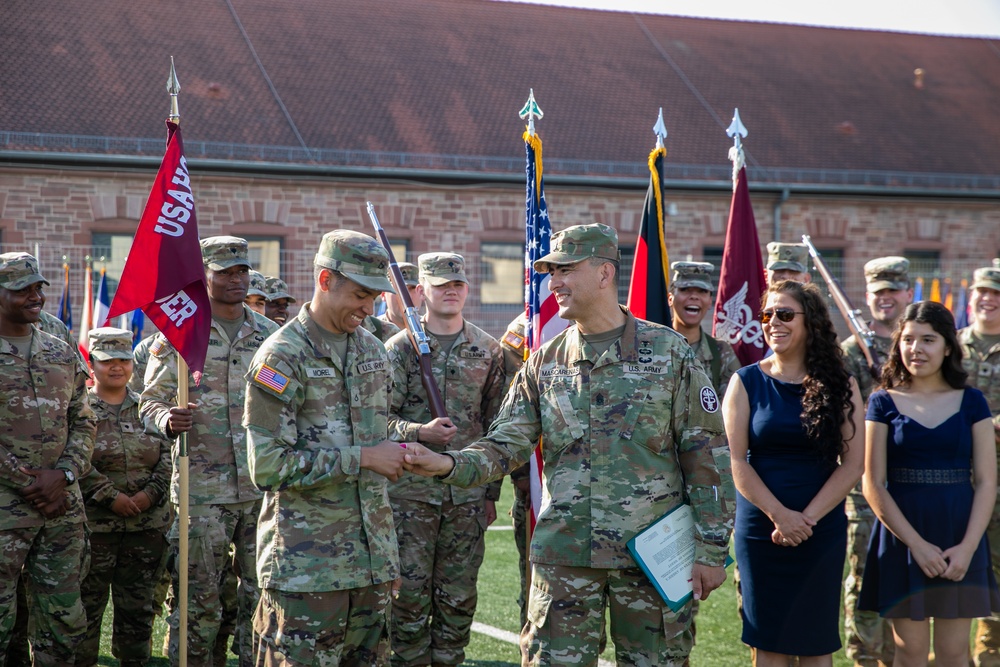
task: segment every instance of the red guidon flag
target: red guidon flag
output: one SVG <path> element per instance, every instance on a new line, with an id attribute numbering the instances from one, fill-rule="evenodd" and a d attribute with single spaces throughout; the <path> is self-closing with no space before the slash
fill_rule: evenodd
<path id="1" fill-rule="evenodd" d="M 119 284 L 107 315 L 108 319 L 140 308 L 183 357 L 190 368 L 195 384 L 199 383 L 205 364 L 211 320 L 211 312 L 201 254 L 194 202 L 179 126 L 167 121 L 168 136 L 166 150 L 137 229 Z"/>
<path id="2" fill-rule="evenodd" d="M 762 359 L 766 351 L 762 328 L 757 318 L 766 284 L 763 261 L 755 221 L 748 190 L 745 167 L 741 167 L 736 178 L 720 273 L 720 280 L 715 309 L 712 335 L 730 343 L 742 365 L 749 365 Z"/>

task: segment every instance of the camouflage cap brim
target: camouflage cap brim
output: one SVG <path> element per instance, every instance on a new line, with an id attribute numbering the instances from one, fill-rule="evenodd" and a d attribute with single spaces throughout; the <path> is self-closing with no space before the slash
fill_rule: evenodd
<path id="1" fill-rule="evenodd" d="M 784 260 L 778 260 L 767 265 L 767 270 L 777 271 L 778 270 L 789 270 L 801 273 L 807 272 L 807 267 L 799 262 Z"/>
<path id="2" fill-rule="evenodd" d="M 711 282 L 707 280 L 697 279 L 677 279 L 670 284 L 677 289 L 692 288 L 699 288 L 711 292 L 713 289 Z"/>
<path id="3" fill-rule="evenodd" d="M 867 284 L 866 287 L 867 292 L 873 294 L 885 289 L 894 290 L 904 290 L 909 288 L 909 284 L 908 281 L 897 281 L 887 280 L 878 280 Z"/>
<path id="4" fill-rule="evenodd" d="M 215 271 L 224 270 L 236 266 L 242 265 L 252 269 L 251 263 L 248 260 L 240 258 L 235 258 L 222 261 L 212 261 L 205 264 L 206 268 Z"/>
<path id="5" fill-rule="evenodd" d="M 0 283 L 0 287 L 13 291 L 22 289 L 34 284 L 41 282 L 47 285 L 51 284 L 40 273 L 33 273 L 5 283 Z"/>
<path id="6" fill-rule="evenodd" d="M 342 261 L 338 261 L 328 258 L 323 255 L 317 254 L 314 259 L 315 264 L 341 273 L 353 282 L 368 289 L 383 292 L 396 293 L 391 283 L 385 274 L 377 274 L 365 273 L 365 268 L 360 265 Z"/>
<path id="7" fill-rule="evenodd" d="M 109 351 L 92 349 L 89 352 L 89 356 L 93 359 L 101 361 L 107 361 L 113 359 L 133 360 L 133 353 L 113 350 Z"/>
<path id="8" fill-rule="evenodd" d="M 446 284 L 452 281 L 459 281 L 468 285 L 469 282 L 464 274 L 456 273 L 447 273 L 449 274 L 437 275 L 425 275 L 424 278 L 428 283 L 434 286 L 438 286 Z"/>
<path id="9" fill-rule="evenodd" d="M 273 293 L 267 294 L 265 295 L 268 301 L 275 301 L 283 298 L 288 299 L 290 303 L 296 303 L 296 299 L 289 294 L 288 292 L 284 291 L 278 291 Z"/>

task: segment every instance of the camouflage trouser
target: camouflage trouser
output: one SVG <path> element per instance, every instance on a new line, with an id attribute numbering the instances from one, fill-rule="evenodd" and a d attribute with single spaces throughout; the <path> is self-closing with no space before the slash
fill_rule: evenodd
<path id="1" fill-rule="evenodd" d="M 1000 655 L 1000 614 L 994 612 L 990 617 L 979 620 L 977 629 L 976 654 L 977 659 L 983 652 L 988 652 L 992 655 Z M 1000 496 L 994 507 L 993 514 L 986 530 L 986 536 L 990 549 L 992 568 L 996 577 L 1000 579 Z"/>
<path id="2" fill-rule="evenodd" d="M 520 628 L 524 627 L 527 621 L 527 604 L 528 576 L 527 572 L 528 562 L 527 553 L 528 539 L 527 535 L 528 517 L 528 508 L 530 501 L 529 494 L 522 492 L 515 487 L 515 500 L 511 509 L 515 543 L 519 556 L 519 562 L 520 586 L 517 599 L 520 612 Z"/>
<path id="3" fill-rule="evenodd" d="M 256 667 L 369 667 L 387 665 L 389 649 L 390 582 L 366 587 L 342 591 L 299 593 L 268 589 L 262 591 L 253 622 Z"/>
<path id="4" fill-rule="evenodd" d="M 6 662 L 3 667 L 19 667 L 31 664 L 30 649 L 28 638 L 28 614 L 27 597 L 25 589 L 25 579 L 22 572 L 22 576 L 17 585 L 16 619 L 12 631 L 11 638 L 7 646 Z"/>
<path id="5" fill-rule="evenodd" d="M 188 571 L 188 666 L 193 667 L 212 667 L 214 647 L 222 622 L 223 612 L 222 593 L 226 571 L 233 568 L 233 560 L 238 561 L 237 626 L 242 629 L 237 633 L 241 641 L 237 651 L 240 667 L 248 667 L 253 664 L 252 633 L 252 620 L 259 596 L 256 574 L 256 525 L 261 501 L 249 501 L 244 503 L 190 506 Z M 175 520 L 168 536 L 173 564 L 172 583 L 175 594 L 179 594 L 179 570 L 182 565 L 178 553 L 178 520 Z M 178 664 L 179 603 L 169 615 L 169 652 L 172 666 Z"/>
<path id="6" fill-rule="evenodd" d="M 606 607 L 610 614 L 610 630 L 618 666 L 655 667 L 678 667 L 684 664 L 693 645 L 690 633 L 691 605 L 687 605 L 678 613 L 671 612 L 640 568 L 617 570 L 552 565 L 533 563 L 528 622 L 521 634 L 522 663 L 531 667 L 557 665 L 593 665 L 597 663 Z"/>
<path id="7" fill-rule="evenodd" d="M 231 556 L 232 567 L 225 570 L 223 583 L 220 592 L 220 598 L 222 606 L 222 617 L 214 648 L 214 661 L 215 667 L 225 667 L 230 638 L 234 638 L 233 647 L 234 654 L 238 650 L 241 641 L 238 635 L 240 629 L 238 625 L 238 585 L 239 577 L 236 571 L 239 566 L 234 553 Z"/>
<path id="8" fill-rule="evenodd" d="M 17 588 L 22 572 L 26 580 L 26 592 L 29 615 L 28 634 L 36 667 L 54 665 L 64 666 L 73 664 L 76 648 L 86 631 L 86 616 L 80 596 L 80 580 L 86 549 L 85 524 L 77 523 L 0 530 L 0 642 L 0 664 L 6 663 L 8 646 L 15 621 Z"/>
<path id="9" fill-rule="evenodd" d="M 847 501 L 848 535 L 847 558 L 849 569 L 844 583 L 845 651 L 848 657 L 858 663 L 873 664 L 877 661 L 892 664 L 895 647 L 891 621 L 882 618 L 877 612 L 857 610 L 857 605 L 860 595 L 869 542 L 875 521 L 875 515 L 856 488 L 849 496 Z"/>
<path id="10" fill-rule="evenodd" d="M 483 501 L 454 505 L 448 499 L 440 506 L 407 499 L 391 498 L 398 542 L 402 584 L 392 610 L 392 664 L 401 666 L 438 665 L 457 665 L 463 663 L 477 601 L 477 577 L 484 555 L 485 510 Z"/>
<path id="11" fill-rule="evenodd" d="M 102 621 L 110 590 L 114 608 L 113 621 L 112 654 L 123 662 L 144 662 L 150 658 L 152 629 L 155 613 L 153 593 L 163 567 L 166 542 L 163 532 L 158 529 L 134 532 L 92 533 L 90 538 L 91 550 L 90 571 L 81 584 L 81 595 L 88 619 L 87 633 L 77 649 L 76 667 L 90 667 L 98 663 Z"/>

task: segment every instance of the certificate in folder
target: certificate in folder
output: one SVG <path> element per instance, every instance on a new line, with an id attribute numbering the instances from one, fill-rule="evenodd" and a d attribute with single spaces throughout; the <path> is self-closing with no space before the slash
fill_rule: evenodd
<path id="1" fill-rule="evenodd" d="M 671 610 L 677 612 L 693 597 L 692 572 L 695 555 L 695 531 L 693 509 L 688 505 L 682 503 L 628 541 L 627 546 L 638 565 L 642 569 Z M 728 555 L 725 562 L 727 566 L 733 562 Z"/>

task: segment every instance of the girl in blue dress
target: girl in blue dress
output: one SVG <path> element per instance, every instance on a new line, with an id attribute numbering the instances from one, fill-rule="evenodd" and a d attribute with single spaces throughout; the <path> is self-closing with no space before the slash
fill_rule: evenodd
<path id="1" fill-rule="evenodd" d="M 960 364 L 962 354 L 951 313 L 941 304 L 925 301 L 909 305 L 894 334 L 891 351 L 882 373 L 882 388 L 871 395 L 866 419 L 866 465 L 862 489 L 878 520 L 872 536 L 858 608 L 876 611 L 892 621 L 896 647 L 894 664 L 905 666 L 927 665 L 931 644 L 930 618 L 934 618 L 933 647 L 937 666 L 968 665 L 970 619 L 989 615 L 1000 607 L 1000 597 L 990 564 L 990 553 L 984 534 L 996 501 L 996 458 L 994 430 L 987 401 L 978 389 L 965 386 L 967 375 Z"/>
<path id="2" fill-rule="evenodd" d="M 790 656 L 799 656 L 800 667 L 830 667 L 833 653 L 840 648 L 839 614 L 847 532 L 844 498 L 861 477 L 864 455 L 860 399 L 856 384 L 846 371 L 823 294 L 813 285 L 784 280 L 768 288 L 759 320 L 773 355 L 739 371 L 730 381 L 723 407 L 735 483 L 738 491 L 734 540 L 743 596 L 743 642 L 755 649 L 755 667 L 787 667 Z"/>

